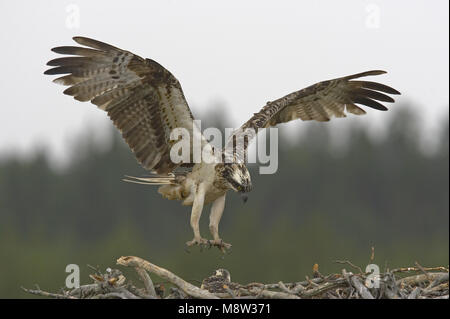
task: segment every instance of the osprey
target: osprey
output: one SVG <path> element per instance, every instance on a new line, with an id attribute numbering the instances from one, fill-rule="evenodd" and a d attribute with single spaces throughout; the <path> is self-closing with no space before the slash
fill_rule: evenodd
<path id="1" fill-rule="evenodd" d="M 231 282 L 231 276 L 228 270 L 220 268 L 216 270 L 211 276 L 203 280 L 200 288 L 207 290 L 212 293 L 226 293 L 230 288 L 233 292 L 239 289 L 239 284 Z"/>
<path id="2" fill-rule="evenodd" d="M 141 165 L 153 175 L 145 178 L 132 178 L 135 182 L 160 186 L 158 192 L 170 200 L 181 200 L 183 205 L 192 206 L 190 222 L 195 237 L 186 245 L 213 245 L 223 250 L 232 246 L 223 242 L 217 229 L 224 209 L 226 193 L 230 190 L 246 195 L 252 188 L 251 179 L 245 163 L 247 148 L 250 142 L 260 130 L 297 119 L 304 120 L 327 121 L 334 117 L 345 117 L 347 113 L 361 115 L 366 113 L 357 104 L 384 111 L 388 109 L 380 102 L 394 102 L 393 98 L 385 94 L 400 94 L 397 90 L 377 82 L 354 80 L 361 77 L 379 75 L 387 72 L 374 70 L 320 82 L 270 102 L 233 133 L 222 150 L 215 150 L 200 132 L 200 144 L 222 161 L 176 162 L 171 159 L 171 149 L 174 143 L 170 133 L 177 128 L 185 129 L 193 137 L 196 133 L 193 116 L 186 101 L 179 81 L 166 69 L 154 60 L 147 59 L 105 43 L 85 37 L 73 37 L 74 41 L 86 47 L 72 46 L 55 47 L 51 51 L 68 56 L 51 60 L 46 64 L 52 67 L 45 74 L 67 74 L 53 81 L 69 87 L 63 92 L 79 101 L 89 101 L 106 112 L 120 132 Z M 200 236 L 199 221 L 204 205 L 212 203 L 209 226 L 213 239 L 208 241 Z M 244 138 L 242 143 L 235 142 Z M 193 147 L 192 138 L 189 147 Z"/>

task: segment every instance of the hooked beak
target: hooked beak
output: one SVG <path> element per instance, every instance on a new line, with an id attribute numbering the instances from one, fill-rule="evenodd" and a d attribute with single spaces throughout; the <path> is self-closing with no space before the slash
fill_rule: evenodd
<path id="1" fill-rule="evenodd" d="M 248 199 L 248 195 L 244 193 L 241 193 L 241 197 L 243 201 L 244 205 L 246 203 Z"/>

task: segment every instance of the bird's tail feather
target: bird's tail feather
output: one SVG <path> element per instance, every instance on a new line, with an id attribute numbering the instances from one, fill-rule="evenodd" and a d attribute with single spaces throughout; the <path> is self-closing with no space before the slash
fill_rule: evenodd
<path id="1" fill-rule="evenodd" d="M 127 174 L 123 180 L 122 178 L 123 181 L 128 182 L 139 184 L 150 185 L 163 185 L 176 184 L 176 177 L 173 173 L 168 175 L 155 175 L 148 177 L 139 177 L 127 176 Z"/>

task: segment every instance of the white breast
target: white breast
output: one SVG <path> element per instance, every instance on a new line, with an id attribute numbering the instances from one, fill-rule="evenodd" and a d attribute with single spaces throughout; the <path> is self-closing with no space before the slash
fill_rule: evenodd
<path id="1" fill-rule="evenodd" d="M 192 205 L 195 197 L 195 193 L 198 186 L 201 183 L 205 184 L 206 193 L 205 196 L 205 204 L 210 203 L 225 193 L 225 191 L 217 188 L 214 185 L 215 180 L 216 176 L 215 164 L 198 163 L 200 164 L 195 165 L 191 173 L 188 174 L 184 183 L 184 188 L 189 191 L 188 197 L 183 201 L 183 205 Z"/>

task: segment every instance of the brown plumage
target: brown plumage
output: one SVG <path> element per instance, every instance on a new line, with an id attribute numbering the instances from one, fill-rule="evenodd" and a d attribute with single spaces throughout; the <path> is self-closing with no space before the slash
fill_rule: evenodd
<path id="1" fill-rule="evenodd" d="M 320 82 L 298 91 L 289 94 L 281 98 L 266 104 L 259 112 L 255 114 L 237 130 L 228 140 L 224 156 L 239 161 L 243 161 L 248 146 L 260 129 L 277 126 L 276 125 L 298 119 L 305 121 L 313 120 L 321 122 L 328 121 L 333 117 L 346 117 L 346 112 L 361 116 L 367 112 L 355 104 L 359 104 L 383 111 L 388 109 L 378 101 L 393 103 L 394 99 L 383 93 L 394 94 L 401 94 L 397 90 L 379 83 L 367 81 L 350 81 L 356 78 L 367 76 L 384 74 L 386 71 L 374 70 L 335 79 Z M 236 147 L 236 141 L 241 141 L 241 147 Z"/>
<path id="2" fill-rule="evenodd" d="M 170 161 L 170 132 L 177 127 L 184 127 L 191 133 L 193 117 L 178 81 L 171 73 L 155 61 L 148 59 L 144 59 L 132 53 L 99 41 L 83 37 L 73 37 L 74 41 L 89 48 L 69 46 L 57 47 L 51 51 L 72 56 L 50 60 L 47 64 L 55 67 L 46 71 L 45 74 L 69 74 L 54 80 L 54 82 L 70 86 L 63 93 L 71 96 L 80 101 L 90 101 L 101 109 L 106 111 L 116 127 L 121 131 L 123 137 L 143 167 L 161 174 L 167 174 L 180 165 Z"/>
<path id="3" fill-rule="evenodd" d="M 53 51 L 67 56 L 51 60 L 47 64 L 52 67 L 45 74 L 66 74 L 53 81 L 70 87 L 63 92 L 80 101 L 90 101 L 108 114 L 143 167 L 155 174 L 142 178 L 128 178 L 133 182 L 151 185 L 162 185 L 158 191 L 168 199 L 182 201 L 183 205 L 192 205 L 191 221 L 195 238 L 186 245 L 214 245 L 222 249 L 232 247 L 220 238 L 218 228 L 225 205 L 226 193 L 231 190 L 241 193 L 244 197 L 252 188 L 251 178 L 244 160 L 249 143 L 261 129 L 271 127 L 296 119 L 322 121 L 327 121 L 334 117 L 345 117 L 347 112 L 357 115 L 366 114 L 361 105 L 380 110 L 388 110 L 382 103 L 391 103 L 395 101 L 387 94 L 400 94 L 395 89 L 376 82 L 354 80 L 361 77 L 379 75 L 385 71 L 369 71 L 318 83 L 268 103 L 232 134 L 225 147 L 217 153 L 196 128 L 192 114 L 185 99 L 180 83 L 169 71 L 151 59 L 144 59 L 132 53 L 99 41 L 83 37 L 74 37 L 75 42 L 86 47 L 71 46 L 55 47 Z M 187 129 L 190 139 L 190 163 L 173 163 L 169 153 L 176 142 L 169 137 L 175 128 Z M 199 222 L 204 205 L 212 203 L 209 228 L 213 239 L 208 241 L 200 236 Z M 192 159 L 194 141 L 193 136 L 200 137 L 201 161 L 193 163 Z M 213 286 L 219 289 L 224 285 L 220 276 L 212 278 Z M 203 158 L 205 154 L 214 160 L 209 162 Z M 181 173 L 181 166 L 189 169 Z"/>

